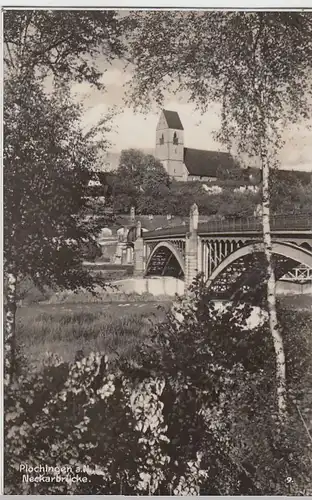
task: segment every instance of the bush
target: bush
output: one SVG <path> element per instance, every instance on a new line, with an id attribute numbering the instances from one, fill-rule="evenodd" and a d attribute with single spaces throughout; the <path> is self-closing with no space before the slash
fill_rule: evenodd
<path id="1" fill-rule="evenodd" d="M 275 392 L 275 360 L 273 346 L 267 325 L 248 330 L 245 325 L 251 309 L 248 305 L 231 304 L 224 315 L 216 315 L 215 308 L 204 290 L 194 288 L 195 297 L 192 302 L 177 309 L 178 316 L 183 315 L 182 325 L 172 319 L 165 325 L 157 325 L 155 336 L 144 356 L 144 365 L 166 379 L 166 385 L 169 423 L 167 434 L 173 449 L 168 453 L 182 456 L 185 462 L 194 457 L 195 450 L 202 455 L 202 464 L 208 479 L 201 482 L 204 494 L 268 494 L 301 494 L 308 491 L 311 478 L 309 462 L 311 455 L 311 444 L 296 408 L 301 406 L 307 420 L 311 410 L 311 399 L 305 397 L 309 388 L 311 394 L 312 381 L 310 361 L 312 350 L 310 334 L 312 321 L 305 316 L 299 321 L 297 315 L 280 311 L 284 336 L 288 373 L 289 419 L 284 427 L 280 425 L 277 414 Z M 291 476 L 291 484 L 286 481 Z"/>
<path id="2" fill-rule="evenodd" d="M 311 474 L 311 444 L 298 413 L 308 422 L 306 387 L 311 387 L 311 375 L 309 371 L 311 348 L 308 320 L 305 316 L 299 324 L 292 314 L 280 314 L 284 333 L 288 373 L 288 421 L 282 425 L 277 418 L 275 391 L 275 362 L 273 346 L 266 323 L 249 330 L 246 324 L 252 308 L 245 304 L 231 304 L 221 315 L 199 282 L 194 285 L 192 298 L 181 300 L 163 323 L 155 326 L 153 337 L 141 347 L 137 362 L 122 362 L 113 369 L 108 364 L 106 357 L 94 353 L 71 364 L 53 360 L 39 373 L 31 373 L 6 390 L 5 454 L 6 458 L 5 484 L 7 493 L 68 494 L 196 494 L 200 493 L 224 495 L 261 494 L 297 495 L 310 494 Z M 86 482 L 41 483 L 21 484 L 20 463 L 72 467 L 68 474 L 86 478 Z"/>
<path id="3" fill-rule="evenodd" d="M 16 297 L 17 303 L 26 305 L 30 305 L 42 301 L 47 300 L 53 295 L 53 290 L 47 286 L 43 286 L 41 290 L 37 287 L 29 277 L 26 277 L 18 282 L 17 287 Z M 7 292 L 6 288 L 8 284 L 4 283 L 4 303 L 6 303 L 6 298 Z"/>

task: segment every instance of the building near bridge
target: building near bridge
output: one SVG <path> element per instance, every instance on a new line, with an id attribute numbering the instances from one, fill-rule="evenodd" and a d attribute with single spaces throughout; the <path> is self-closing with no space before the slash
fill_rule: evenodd
<path id="1" fill-rule="evenodd" d="M 208 182 L 217 180 L 219 168 L 225 171 L 235 168 L 236 163 L 232 155 L 226 152 L 221 152 L 196 149 L 185 147 L 184 138 L 184 129 L 178 113 L 174 111 L 166 110 L 162 110 L 156 130 L 156 141 L 155 156 L 161 161 L 170 177 L 179 181 L 199 181 Z"/>

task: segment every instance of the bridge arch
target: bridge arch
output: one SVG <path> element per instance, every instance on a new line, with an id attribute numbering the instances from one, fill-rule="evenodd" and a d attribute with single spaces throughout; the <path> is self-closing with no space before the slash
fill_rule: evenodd
<path id="1" fill-rule="evenodd" d="M 173 268 L 177 271 L 171 274 L 175 277 L 180 278 L 185 275 L 185 265 L 183 256 L 179 250 L 170 242 L 163 241 L 156 244 L 148 258 L 146 264 L 145 277 L 153 274 L 160 275 L 165 275 L 166 269 L 171 262 L 171 269 L 173 264 L 175 264 Z M 157 262 L 159 266 L 157 272 L 155 268 Z"/>
<path id="2" fill-rule="evenodd" d="M 297 245 L 293 243 L 284 243 L 272 242 L 272 253 L 281 256 L 285 258 L 307 266 L 308 267 L 312 268 L 312 249 Z M 207 289 L 214 284 L 213 283 L 221 274 L 228 267 L 236 261 L 245 256 L 256 253 L 264 253 L 264 247 L 263 242 L 249 244 L 242 247 L 227 256 L 214 270 L 206 282 Z"/>

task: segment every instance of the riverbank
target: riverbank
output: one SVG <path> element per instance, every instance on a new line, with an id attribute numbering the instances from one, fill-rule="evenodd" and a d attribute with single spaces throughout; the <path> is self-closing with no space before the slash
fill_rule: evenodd
<path id="1" fill-rule="evenodd" d="M 153 297 L 147 294 L 143 295 L 132 294 L 103 292 L 102 296 L 94 297 L 87 297 L 83 294 L 62 293 L 53 295 L 49 300 L 43 302 L 28 304 L 18 308 L 17 317 L 17 339 L 22 351 L 32 365 L 38 367 L 43 363 L 49 353 L 53 353 L 70 362 L 74 360 L 77 352 L 81 351 L 86 355 L 94 350 L 106 353 L 112 360 L 118 357 L 130 359 L 135 359 L 138 346 L 147 338 L 152 323 L 156 321 L 163 321 L 166 312 L 172 304 L 172 297 Z M 286 296 L 279 298 L 279 302 L 282 307 L 295 312 L 304 311 L 312 316 L 312 296 Z"/>
<path id="2" fill-rule="evenodd" d="M 110 359 L 120 358 L 135 359 L 137 348 L 147 336 L 152 322 L 162 321 L 169 306 L 168 302 L 135 302 L 124 301 L 115 303 L 108 302 L 96 303 L 35 304 L 19 308 L 17 315 L 17 341 L 31 366 L 40 367 L 50 353 L 58 355 L 65 361 L 74 361 L 77 351 L 82 351 L 84 355 L 88 355 L 91 351 L 100 351 L 107 354 Z"/>

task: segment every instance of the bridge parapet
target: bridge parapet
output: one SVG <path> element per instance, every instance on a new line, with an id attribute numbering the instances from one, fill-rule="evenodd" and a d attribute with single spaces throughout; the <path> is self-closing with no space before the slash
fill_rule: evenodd
<path id="1" fill-rule="evenodd" d="M 222 220 L 213 220 L 203 223 L 198 223 L 197 233 L 201 236 L 203 235 L 220 233 L 227 234 L 235 234 L 262 233 L 262 222 L 260 217 L 250 217 L 248 218 L 230 218 Z M 276 215 L 271 217 L 270 223 L 272 233 L 281 232 L 288 233 L 301 232 L 306 232 L 312 235 L 312 215 L 299 214 L 294 216 Z M 190 229 L 184 225 L 165 228 L 146 232 L 143 236 L 143 240 L 153 239 L 167 236 L 170 237 L 184 237 Z"/>

